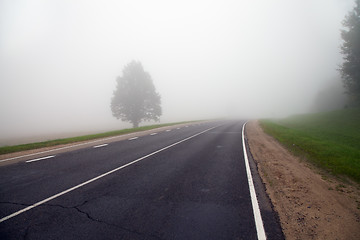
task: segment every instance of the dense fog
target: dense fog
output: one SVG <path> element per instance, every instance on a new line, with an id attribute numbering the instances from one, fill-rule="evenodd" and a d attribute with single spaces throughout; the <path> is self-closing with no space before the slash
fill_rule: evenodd
<path id="1" fill-rule="evenodd" d="M 160 123 L 189 120 L 237 117 L 242 118 L 282 117 L 294 114 L 322 110 L 319 97 L 327 95 L 326 91 L 336 91 L 342 101 L 342 90 L 338 69 L 342 61 L 340 50 L 341 40 L 340 31 L 344 17 L 354 6 L 353 0 L 267 0 L 169 1 L 123 0 L 119 1 L 63 0 L 0 0 L 0 145 L 9 144 L 16 138 L 26 139 L 39 137 L 52 138 L 131 127 L 129 123 L 121 122 L 112 116 L 110 105 L 111 98 L 116 85 L 116 78 L 121 75 L 125 65 L 134 60 L 141 62 L 144 68 L 151 76 L 157 91 L 161 96 L 163 114 Z M 324 108 L 326 110 L 342 104 L 338 102 Z"/>

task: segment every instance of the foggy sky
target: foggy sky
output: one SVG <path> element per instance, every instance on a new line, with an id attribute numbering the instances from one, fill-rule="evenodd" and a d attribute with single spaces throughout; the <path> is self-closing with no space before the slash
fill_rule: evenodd
<path id="1" fill-rule="evenodd" d="M 353 0 L 273 0 L 165 1 L 128 0 L 124 1 L 56 0 L 0 0 L 0 138 L 6 138 L 58 132 L 95 131 L 131 127 L 111 116 L 110 102 L 116 83 L 116 77 L 121 75 L 123 67 L 132 60 L 140 61 L 152 77 L 157 91 L 161 94 L 163 111 L 162 122 L 228 117 L 276 117 L 308 111 L 318 92 L 331 80 L 339 78 L 337 70 L 342 61 L 339 48 L 341 44 L 340 31 L 343 18 L 353 7 Z"/>

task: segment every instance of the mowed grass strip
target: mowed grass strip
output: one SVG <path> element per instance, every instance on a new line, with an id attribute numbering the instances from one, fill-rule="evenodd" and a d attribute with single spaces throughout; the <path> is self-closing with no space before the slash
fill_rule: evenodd
<path id="1" fill-rule="evenodd" d="M 332 174 L 340 177 L 345 176 L 360 183 L 360 109 L 349 109 L 337 111 L 315 114 L 295 116 L 280 120 L 261 120 L 260 124 L 266 132 L 274 137 L 291 151 L 297 155 L 303 156 L 317 166 L 325 169 Z"/>
<path id="2" fill-rule="evenodd" d="M 143 131 L 169 126 L 181 124 L 196 122 L 197 121 L 192 121 L 188 122 L 182 122 L 174 123 L 160 124 L 140 127 L 136 128 L 126 129 L 119 130 L 96 134 L 80 136 L 76 137 L 60 139 L 53 140 L 41 142 L 32 143 L 13 146 L 8 146 L 0 147 L 0 155 L 5 154 L 28 150 L 38 149 L 40 148 L 49 147 L 66 144 L 86 141 L 103 138 L 121 135 L 137 132 Z"/>

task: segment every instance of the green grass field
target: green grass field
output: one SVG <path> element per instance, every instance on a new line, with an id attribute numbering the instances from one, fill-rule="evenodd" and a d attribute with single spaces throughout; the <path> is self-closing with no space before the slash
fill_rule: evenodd
<path id="1" fill-rule="evenodd" d="M 299 115 L 280 120 L 261 120 L 260 123 L 266 133 L 270 134 L 294 153 L 299 156 L 303 156 L 317 166 L 326 170 L 332 174 L 339 177 L 347 177 L 360 183 L 360 109 L 348 109 L 324 113 L 305 115 Z"/>
<path id="2" fill-rule="evenodd" d="M 4 154 L 17 152 L 27 150 L 31 150 L 46 147 L 56 146 L 59 145 L 72 143 L 91 140 L 109 137 L 126 134 L 136 132 L 148 130 L 162 127 L 180 124 L 187 123 L 196 122 L 195 120 L 190 122 L 183 122 L 163 124 L 154 125 L 128 129 L 119 130 L 96 134 L 81 136 L 70 138 L 59 139 L 42 142 L 31 143 L 13 146 L 8 146 L 0 147 L 0 155 Z"/>

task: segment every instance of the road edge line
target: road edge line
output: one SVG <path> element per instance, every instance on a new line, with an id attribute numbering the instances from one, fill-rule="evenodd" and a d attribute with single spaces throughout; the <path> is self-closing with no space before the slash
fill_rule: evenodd
<path id="1" fill-rule="evenodd" d="M 246 147 L 245 142 L 245 126 L 247 122 L 246 121 L 243 125 L 242 130 L 242 141 L 244 157 L 247 176 L 252 205 L 255 223 L 257 232 L 257 236 L 259 240 L 266 240 L 266 236 L 262 219 L 258 202 L 254 185 L 248 159 Z"/>

